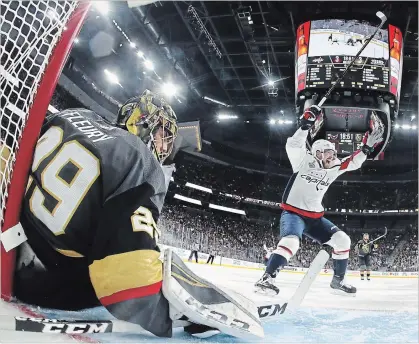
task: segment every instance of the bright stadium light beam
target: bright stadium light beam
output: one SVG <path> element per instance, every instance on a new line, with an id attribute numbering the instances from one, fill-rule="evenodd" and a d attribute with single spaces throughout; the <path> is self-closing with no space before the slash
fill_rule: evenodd
<path id="1" fill-rule="evenodd" d="M 219 114 L 218 117 L 219 120 L 235 119 L 239 118 L 238 117 L 237 115 L 225 114 Z"/>
<path id="2" fill-rule="evenodd" d="M 275 83 L 273 82 L 275 81 L 270 80 L 268 81 L 268 85 L 272 87 L 272 85 L 273 87 Z"/>
<path id="3" fill-rule="evenodd" d="M 130 42 L 130 46 L 131 48 L 135 48 L 136 46 L 137 45 L 133 42 Z"/>
<path id="4" fill-rule="evenodd" d="M 144 53 L 142 51 L 138 51 L 137 54 L 138 57 L 143 58 L 144 57 Z"/>
<path id="5" fill-rule="evenodd" d="M 113 73 L 106 69 L 104 71 L 107 77 L 107 78 L 111 83 L 120 85 L 118 77 Z"/>
<path id="6" fill-rule="evenodd" d="M 150 70 L 154 70 L 154 66 L 152 62 L 149 60 L 145 60 L 144 63 L 145 67 Z"/>
<path id="7" fill-rule="evenodd" d="M 92 2 L 93 6 L 97 9 L 97 11 L 104 15 L 108 14 L 110 7 L 108 2 L 106 1 L 96 1 Z"/>
<path id="8" fill-rule="evenodd" d="M 174 96 L 177 92 L 177 86 L 171 83 L 172 82 L 167 82 L 162 86 L 162 90 L 165 95 L 170 97 Z"/>
<path id="9" fill-rule="evenodd" d="M 275 123 L 275 120 L 274 119 L 270 119 L 269 123 L 272 125 L 276 124 Z"/>

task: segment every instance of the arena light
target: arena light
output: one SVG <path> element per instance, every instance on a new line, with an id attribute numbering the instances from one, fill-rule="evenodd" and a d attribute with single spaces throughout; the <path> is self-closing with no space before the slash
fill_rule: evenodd
<path id="1" fill-rule="evenodd" d="M 401 128 L 400 127 L 400 125 L 399 124 L 395 124 L 395 129 Z"/>
<path id="2" fill-rule="evenodd" d="M 209 209 L 210 208 L 223 211 L 229 212 L 242 215 L 246 215 L 246 212 L 243 210 L 237 209 L 221 206 L 214 204 L 210 203 L 209 205 Z"/>
<path id="3" fill-rule="evenodd" d="M 227 114 L 219 114 L 218 117 L 219 120 L 237 119 L 238 117 L 237 115 Z"/>
<path id="4" fill-rule="evenodd" d="M 78 44 L 79 42 L 79 38 L 75 38 L 74 41 L 75 44 Z"/>
<path id="5" fill-rule="evenodd" d="M 416 117 L 415 115 L 411 115 L 410 118 L 412 122 Z"/>
<path id="6" fill-rule="evenodd" d="M 111 83 L 120 85 L 118 77 L 113 73 L 106 69 L 104 71 L 108 79 Z"/>
<path id="7" fill-rule="evenodd" d="M 275 83 L 273 82 L 275 81 L 270 80 L 268 81 L 268 85 L 272 87 L 272 85 L 273 87 Z"/>
<path id="8" fill-rule="evenodd" d="M 110 7 L 109 8 L 109 3 L 106 1 L 93 1 L 92 3 L 95 7 L 97 11 L 104 15 L 108 14 Z"/>
<path id="9" fill-rule="evenodd" d="M 166 96 L 170 97 L 174 96 L 177 92 L 177 86 L 169 82 L 167 83 L 165 83 L 162 87 L 162 91 Z"/>
<path id="10" fill-rule="evenodd" d="M 221 105 L 227 107 L 231 107 L 231 105 L 229 105 L 223 102 L 210 97 L 204 96 L 203 99 L 213 103 Z"/>
<path id="11" fill-rule="evenodd" d="M 136 46 L 137 45 L 133 42 L 130 42 L 130 46 L 131 48 L 135 48 Z"/>
<path id="12" fill-rule="evenodd" d="M 204 192 L 211 193 L 211 194 L 213 193 L 211 189 L 209 188 L 204 187 L 202 186 L 187 182 L 185 185 L 187 187 L 193 188 Z"/>
<path id="13" fill-rule="evenodd" d="M 176 195 L 175 193 L 174 198 L 187 202 L 202 206 L 202 205 L 201 201 L 191 198 L 187 197 L 177 194 Z"/>
<path id="14" fill-rule="evenodd" d="M 144 57 L 144 53 L 142 51 L 138 51 L 137 53 L 137 57 L 138 55 L 141 59 L 142 58 Z"/>
<path id="15" fill-rule="evenodd" d="M 402 124 L 404 125 L 401 125 L 401 128 L 405 130 L 407 130 L 411 129 L 411 126 L 406 124 Z"/>
<path id="16" fill-rule="evenodd" d="M 144 63 L 145 67 L 150 70 L 154 70 L 154 66 L 152 62 L 149 60 L 145 60 Z"/>

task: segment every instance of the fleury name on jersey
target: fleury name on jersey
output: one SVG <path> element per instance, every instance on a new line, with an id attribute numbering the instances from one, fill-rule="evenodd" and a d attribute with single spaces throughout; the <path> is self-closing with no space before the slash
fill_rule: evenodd
<path id="1" fill-rule="evenodd" d="M 78 112 L 70 112 L 68 113 L 64 113 L 60 116 L 69 121 L 71 125 L 91 139 L 93 143 L 107 140 L 111 139 L 115 139 L 115 137 L 106 134 L 102 131 L 97 128 L 98 123 L 95 123 L 95 126 L 88 120 Z"/>

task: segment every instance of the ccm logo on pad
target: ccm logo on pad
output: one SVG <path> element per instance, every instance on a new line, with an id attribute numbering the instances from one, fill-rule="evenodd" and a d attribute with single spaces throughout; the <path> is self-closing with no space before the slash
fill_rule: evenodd
<path id="1" fill-rule="evenodd" d="M 33 318 L 21 317 L 15 317 L 16 323 L 16 331 L 21 331 L 34 332 L 51 333 L 82 334 L 89 333 L 87 334 L 112 332 L 112 321 L 106 321 L 97 322 L 89 321 L 62 321 L 54 319 Z"/>

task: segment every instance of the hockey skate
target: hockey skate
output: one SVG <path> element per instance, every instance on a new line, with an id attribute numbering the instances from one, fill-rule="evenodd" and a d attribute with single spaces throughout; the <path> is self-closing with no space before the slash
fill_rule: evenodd
<path id="1" fill-rule="evenodd" d="M 335 294 L 355 297 L 356 295 L 357 289 L 354 287 L 344 282 L 344 279 L 341 278 L 337 276 L 333 276 L 330 286 L 333 290 Z"/>
<path id="2" fill-rule="evenodd" d="M 255 292 L 260 293 L 262 293 L 268 295 L 276 295 L 280 292 L 278 287 L 274 285 L 274 278 L 269 274 L 265 272 L 261 279 L 259 280 L 255 283 L 255 288 L 256 286 Z"/>

